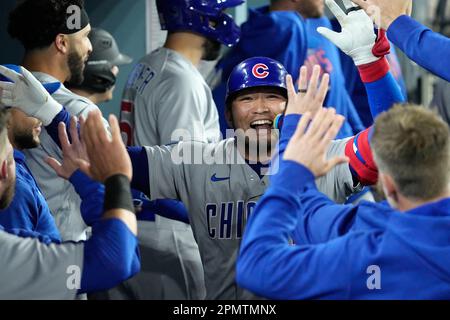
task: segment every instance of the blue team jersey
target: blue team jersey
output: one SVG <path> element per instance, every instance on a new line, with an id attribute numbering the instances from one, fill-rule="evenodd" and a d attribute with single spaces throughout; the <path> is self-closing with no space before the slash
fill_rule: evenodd
<path id="1" fill-rule="evenodd" d="M 447 234 L 450 227 L 450 198 L 427 204 L 406 212 L 400 212 L 392 208 L 386 202 L 381 204 L 364 202 L 357 206 L 335 204 L 316 189 L 312 173 L 301 165 L 290 161 L 282 161 L 279 174 L 273 177 L 271 186 L 259 203 L 247 226 L 237 267 L 237 280 L 242 286 L 264 297 L 275 299 L 450 299 L 450 273 L 448 267 L 450 260 L 450 239 Z M 293 246 L 288 245 L 289 233 L 297 230 L 297 245 Z"/>
<path id="2" fill-rule="evenodd" d="M 242 25 L 242 33 L 240 43 L 228 53 L 218 64 L 218 68 L 222 73 L 222 81 L 212 92 L 221 117 L 221 128 L 223 132 L 227 127 L 224 115 L 225 108 L 224 104 L 227 80 L 233 68 L 245 59 L 256 56 L 266 56 L 276 60 L 283 64 L 288 72 L 296 79 L 299 75 L 299 69 L 306 61 L 307 65 L 319 64 L 324 72 L 329 72 L 331 86 L 325 105 L 335 107 L 339 113 L 345 116 L 347 120 L 340 132 L 338 137 L 348 137 L 364 129 L 363 125 L 346 90 L 339 59 L 338 49 L 330 42 L 316 31 L 317 27 L 322 26 L 332 28 L 329 19 L 325 17 L 317 19 L 304 19 L 295 11 L 279 11 L 269 12 L 268 6 L 254 10 L 250 10 L 248 21 Z"/>
<path id="3" fill-rule="evenodd" d="M 57 242 L 61 241 L 61 237 L 47 203 L 38 186 L 34 178 L 25 163 L 25 156 L 20 151 L 14 150 L 14 158 L 16 162 L 16 186 L 14 198 L 11 204 L 7 209 L 0 211 L 0 224 L 5 229 L 20 229 L 37 233 L 48 237 Z"/>

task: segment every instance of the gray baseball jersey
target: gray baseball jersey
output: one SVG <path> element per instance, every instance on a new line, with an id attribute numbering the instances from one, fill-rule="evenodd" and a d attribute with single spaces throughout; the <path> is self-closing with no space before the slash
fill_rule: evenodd
<path id="1" fill-rule="evenodd" d="M 61 162 L 62 154 L 60 149 L 44 129 L 40 136 L 41 144 L 38 148 L 25 151 L 27 158 L 27 163 L 44 194 L 55 220 L 62 237 L 63 241 L 78 241 L 86 239 L 86 226 L 81 216 L 80 209 L 81 200 L 70 182 L 58 177 L 54 171 L 43 160 L 50 155 Z M 54 99 L 64 106 L 71 115 L 87 117 L 88 113 L 99 108 L 89 100 L 75 94 L 66 88 L 62 85 L 51 95 Z M 54 83 L 58 85 L 59 81 L 51 76 L 40 72 L 33 72 L 34 76 L 42 83 Z M 108 126 L 106 120 L 104 125 Z"/>
<path id="2" fill-rule="evenodd" d="M 264 194 L 269 182 L 268 175 L 262 178 L 248 165 L 244 161 L 237 151 L 233 138 L 215 144 L 193 143 L 182 142 L 173 147 L 146 147 L 149 161 L 150 175 L 150 191 L 152 199 L 170 198 L 182 200 L 188 209 L 191 225 L 198 244 L 204 267 L 207 293 L 207 299 L 255 299 L 254 295 L 238 287 L 235 282 L 235 265 L 238 251 L 248 217 L 253 211 L 259 198 Z M 353 186 L 353 179 L 348 165 L 340 165 L 325 176 L 316 181 L 319 189 L 337 202 L 344 202 L 350 194 L 359 190 Z M 327 156 L 344 155 L 346 140 L 333 141 Z M 208 159 L 215 159 L 215 164 L 188 164 L 190 157 L 195 154 L 208 155 Z M 180 164 L 180 159 L 188 153 L 187 160 Z"/>
<path id="3" fill-rule="evenodd" d="M 121 119 L 122 132 L 129 145 L 145 146 L 166 145 L 179 141 L 179 136 L 172 136 L 176 129 L 186 130 L 191 136 L 189 141 L 216 142 L 221 139 L 218 114 L 210 89 L 196 67 L 187 59 L 175 51 L 165 48 L 161 48 L 145 56 L 134 69 L 130 76 L 123 95 Z"/>
<path id="4" fill-rule="evenodd" d="M 14 236 L 0 230 L 0 250 L 2 257 L 0 260 L 0 300 L 32 299 L 55 300 L 72 300 L 76 298 L 77 289 L 69 289 L 71 286 L 70 278 L 76 269 L 81 277 L 83 263 L 83 257 L 84 243 L 66 243 L 59 245 L 52 244 L 47 246 L 36 239 L 21 238 Z"/>
<path id="5" fill-rule="evenodd" d="M 221 139 L 217 109 L 210 89 L 196 67 L 187 59 L 175 51 L 163 47 L 142 58 L 130 75 L 123 96 L 121 118 L 121 127 L 123 136 L 128 145 L 147 146 L 171 144 L 180 140 L 180 133 L 184 140 L 207 142 L 217 142 Z M 203 271 L 198 248 L 189 225 L 157 216 L 155 222 L 139 222 L 139 237 L 142 256 L 142 271 L 135 279 L 128 281 L 128 285 L 135 288 L 135 293 L 139 298 L 154 299 L 202 299 L 205 294 Z M 176 129 L 183 129 L 177 136 Z"/>

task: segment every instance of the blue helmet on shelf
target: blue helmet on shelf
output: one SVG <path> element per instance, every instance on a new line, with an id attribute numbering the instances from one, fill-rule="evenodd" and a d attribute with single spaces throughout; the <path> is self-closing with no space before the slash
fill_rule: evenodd
<path id="1" fill-rule="evenodd" d="M 234 46 L 239 41 L 240 35 L 240 29 L 231 16 L 225 13 L 224 10 L 243 4 L 245 0 L 156 0 L 162 30 L 167 30 L 171 32 L 180 31 L 191 31 L 202 35 L 206 37 L 217 41 L 229 47 Z"/>

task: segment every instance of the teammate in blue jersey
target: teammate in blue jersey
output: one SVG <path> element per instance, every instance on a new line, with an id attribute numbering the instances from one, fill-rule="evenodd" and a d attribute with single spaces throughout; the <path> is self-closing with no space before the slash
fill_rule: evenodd
<path id="1" fill-rule="evenodd" d="M 370 14 L 373 8 L 377 8 L 380 13 L 380 27 L 386 29 L 390 40 L 412 60 L 432 73 L 450 82 L 450 62 L 448 58 L 450 51 L 450 39 L 438 33 L 434 32 L 425 26 L 408 16 L 411 14 L 413 4 L 412 0 L 401 0 L 393 2 L 389 0 L 354 0 L 355 3 L 359 5 Z"/>
<path id="2" fill-rule="evenodd" d="M 14 198 L 10 206 L 6 209 L 0 211 L 0 225 L 7 230 L 18 229 L 32 231 L 38 234 L 47 236 L 55 242 L 60 242 L 61 238 L 53 217 L 41 192 L 25 163 L 25 157 L 23 153 L 16 149 L 14 152 L 14 160 L 16 164 L 16 182 Z"/>
<path id="3" fill-rule="evenodd" d="M 51 238 L 32 231 L 15 229 L 9 231 L 0 226 L 0 246 L 2 254 L 0 273 L 0 299 L 73 299 L 77 294 L 107 289 L 132 276 L 140 269 L 136 235 L 137 230 L 129 183 L 131 179 L 131 165 L 121 138 L 118 122 L 111 120 L 112 140 L 105 141 L 106 133 L 102 136 L 90 129 L 88 122 L 84 131 L 84 140 L 89 141 L 86 146 L 94 179 L 105 184 L 105 198 L 102 217 L 92 225 L 92 237 L 86 242 L 54 244 Z M 15 181 L 15 163 L 13 157 L 13 149 L 6 134 L 7 113 L 3 108 L 0 112 L 0 168 L 0 209 L 6 209 L 12 200 Z M 15 97 L 24 95 L 23 91 L 14 91 Z M 111 159 L 104 159 L 105 154 L 114 157 Z"/>
<path id="4" fill-rule="evenodd" d="M 28 117 L 25 113 L 15 107 L 9 110 L 8 129 L 8 137 L 14 149 L 14 159 L 16 166 L 16 180 L 14 197 L 12 202 L 8 208 L 0 211 L 0 225 L 7 230 L 21 230 L 21 232 L 30 231 L 42 236 L 46 236 L 54 242 L 60 242 L 61 238 L 55 222 L 47 203 L 41 191 L 25 161 L 25 155 L 22 151 L 37 147 L 40 143 L 39 137 L 41 130 L 41 122 L 37 119 L 32 117 Z M 0 81 L 8 80 L 0 75 Z"/>
<path id="5" fill-rule="evenodd" d="M 23 229 L 35 232 L 49 237 L 55 241 L 61 241 L 60 235 L 52 215 L 46 201 L 25 162 L 25 156 L 20 150 L 31 148 L 33 143 L 39 143 L 37 139 L 40 129 L 39 120 L 28 117 L 21 111 L 14 109 L 10 112 L 8 131 L 9 138 L 14 148 L 14 160 L 16 164 L 16 183 L 13 201 L 7 209 L 0 211 L 0 225 L 7 230 L 12 229 Z M 24 129 L 21 134 L 17 131 Z M 31 144 L 26 145 L 27 141 Z"/>
<path id="6" fill-rule="evenodd" d="M 324 152 L 343 121 L 330 110 L 321 112 L 309 125 L 309 130 L 304 131 L 311 118 L 309 114 L 304 115 L 295 134 L 287 147 L 280 165 L 280 174 L 273 177 L 271 186 L 258 205 L 247 226 L 237 266 L 237 280 L 240 285 L 262 296 L 275 299 L 448 299 L 450 286 L 448 264 L 450 213 L 449 167 L 450 161 L 450 149 L 449 130 L 445 122 L 424 108 L 411 106 L 398 106 L 376 118 L 371 144 L 379 170 L 380 182 L 389 201 L 380 204 L 364 202 L 357 206 L 336 204 L 318 191 L 314 182 L 315 178 L 325 173 L 337 163 L 349 160 L 344 158 L 325 159 Z M 290 235 L 294 230 L 298 231 L 297 243 L 294 247 L 289 244 Z"/>
<path id="7" fill-rule="evenodd" d="M 266 56 L 281 62 L 287 70 L 297 80 L 299 68 L 306 63 L 309 67 L 318 64 L 322 67 L 322 72 L 330 74 L 331 84 L 327 99 L 326 105 L 335 107 L 339 113 L 345 116 L 347 120 L 337 138 L 349 137 L 365 129 L 345 88 L 345 80 L 342 73 L 338 51 L 336 47 L 315 30 L 319 27 L 331 27 L 329 19 L 323 16 L 324 5 L 322 1 L 303 0 L 297 2 L 282 0 L 275 0 L 268 6 L 254 10 L 250 9 L 248 21 L 242 25 L 241 41 L 219 62 L 218 71 L 222 73 L 222 82 L 213 92 L 215 100 L 219 110 L 219 114 L 223 116 L 225 108 L 224 103 L 226 81 L 235 65 L 246 59 L 255 56 Z M 222 119 L 222 132 L 226 127 L 225 120 Z"/>

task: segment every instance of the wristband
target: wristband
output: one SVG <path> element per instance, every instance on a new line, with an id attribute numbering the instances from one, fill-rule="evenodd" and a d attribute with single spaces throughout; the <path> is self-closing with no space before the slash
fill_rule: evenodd
<path id="1" fill-rule="evenodd" d="M 346 13 L 347 15 L 351 12 L 362 10 L 363 9 L 359 6 L 355 6 L 351 7 L 347 9 L 346 8 Z"/>
<path id="2" fill-rule="evenodd" d="M 274 129 L 278 129 L 281 130 L 282 128 L 282 127 L 284 120 L 285 115 L 283 114 L 279 114 L 275 117 L 274 121 L 273 126 Z"/>
<path id="3" fill-rule="evenodd" d="M 108 178 L 105 182 L 105 193 L 104 210 L 105 212 L 110 210 L 117 209 L 123 209 L 135 213 L 132 196 L 129 178 L 122 174 L 118 174 Z"/>
<path id="4" fill-rule="evenodd" d="M 384 57 L 376 61 L 371 63 L 358 66 L 358 70 L 363 83 L 369 83 L 377 81 L 387 75 L 390 69 L 390 66 L 386 57 Z"/>

